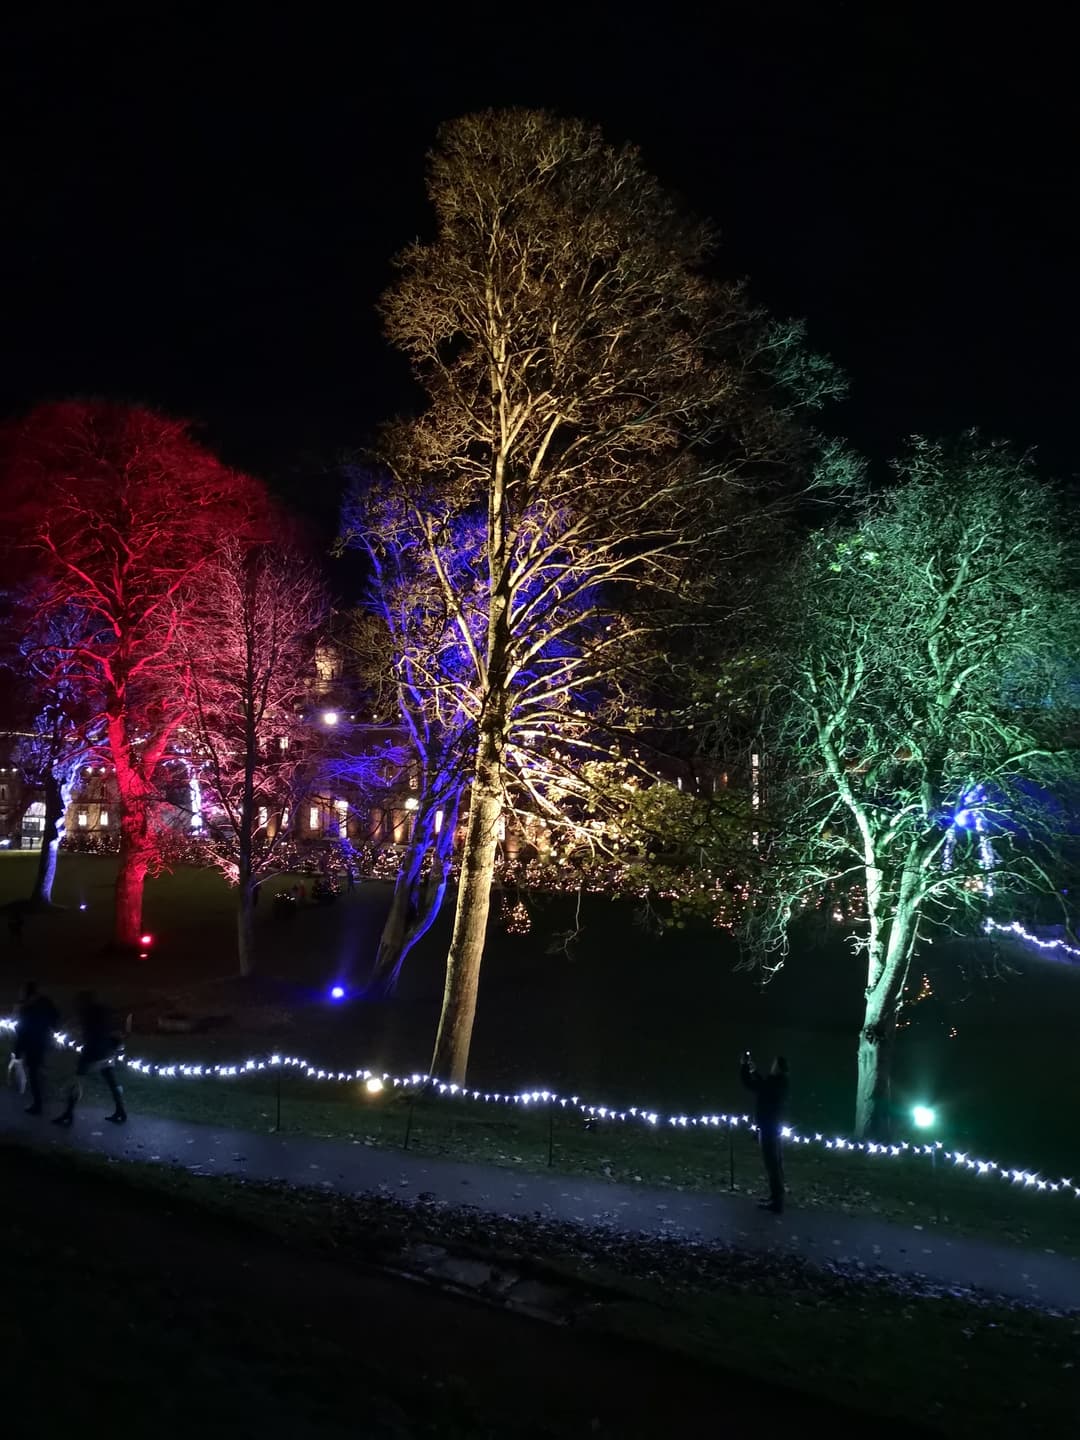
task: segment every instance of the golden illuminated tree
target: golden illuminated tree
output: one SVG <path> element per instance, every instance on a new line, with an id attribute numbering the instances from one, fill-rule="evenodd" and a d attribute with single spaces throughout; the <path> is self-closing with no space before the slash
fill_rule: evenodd
<path id="1" fill-rule="evenodd" d="M 636 150 L 611 147 L 588 125 L 529 110 L 472 115 L 443 127 L 430 162 L 427 190 L 436 215 L 436 238 L 410 247 L 399 259 L 400 278 L 382 302 L 389 338 L 407 355 L 429 402 L 420 417 L 388 428 L 382 449 L 470 668 L 475 724 L 467 829 L 433 1072 L 461 1082 L 468 1062 L 510 748 L 516 734 L 535 746 L 587 712 L 633 633 L 650 624 L 647 605 L 630 606 L 630 591 L 670 594 L 688 587 L 706 552 L 718 564 L 750 492 L 766 488 L 803 463 L 807 437 L 793 410 L 817 403 L 837 386 L 832 368 L 803 350 L 801 327 L 772 325 L 750 307 L 742 287 L 709 278 L 713 239 L 707 227 L 685 216 L 644 168 Z M 481 527 L 479 559 L 461 582 L 446 557 L 469 522 Z"/>

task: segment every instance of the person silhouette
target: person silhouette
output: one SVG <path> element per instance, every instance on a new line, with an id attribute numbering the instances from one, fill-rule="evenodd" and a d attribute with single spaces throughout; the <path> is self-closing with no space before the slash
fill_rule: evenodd
<path id="1" fill-rule="evenodd" d="M 786 1059 L 780 1055 L 774 1059 L 768 1073 L 763 1075 L 756 1069 L 749 1051 L 745 1051 L 741 1066 L 741 1079 L 744 1086 L 756 1095 L 756 1116 L 762 1159 L 769 1185 L 769 1199 L 761 1202 L 760 1208 L 779 1214 L 783 1212 L 785 1195 L 782 1149 L 782 1122 L 789 1090 L 789 1067 Z"/>
<path id="2" fill-rule="evenodd" d="M 108 1010 L 90 991 L 84 991 L 76 998 L 76 1009 L 82 1040 L 75 1076 L 69 1087 L 65 1110 L 54 1119 L 54 1124 L 70 1127 L 73 1123 L 75 1108 L 82 1096 L 82 1079 L 89 1074 L 98 1073 L 106 1083 L 114 1103 L 114 1112 L 104 1118 L 115 1124 L 124 1124 L 128 1118 L 123 1099 L 122 1089 L 116 1080 L 114 1064 L 121 1042 Z"/>
<path id="3" fill-rule="evenodd" d="M 31 1101 L 25 1112 L 32 1115 L 41 1115 L 43 1106 L 42 1071 L 47 1053 L 52 1046 L 54 1033 L 60 1019 L 58 1009 L 49 998 L 39 993 L 36 982 L 26 981 L 16 1020 L 13 1053 L 23 1064 Z"/>

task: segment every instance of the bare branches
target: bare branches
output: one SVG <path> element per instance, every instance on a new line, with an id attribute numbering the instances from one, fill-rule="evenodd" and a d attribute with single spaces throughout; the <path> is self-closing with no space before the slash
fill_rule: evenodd
<path id="1" fill-rule="evenodd" d="M 273 873 L 286 830 L 284 815 L 294 814 L 320 777 L 305 742 L 315 650 L 328 618 L 327 596 L 307 554 L 285 543 L 250 546 L 228 537 L 203 573 L 198 593 L 183 620 L 184 654 L 191 697 L 189 726 L 191 763 L 201 774 L 204 793 L 203 822 L 216 842 L 215 853 L 227 874 L 246 886 Z"/>

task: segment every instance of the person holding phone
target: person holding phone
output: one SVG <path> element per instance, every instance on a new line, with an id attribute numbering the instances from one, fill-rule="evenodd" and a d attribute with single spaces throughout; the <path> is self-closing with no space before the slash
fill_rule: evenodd
<path id="1" fill-rule="evenodd" d="M 762 1074 L 756 1069 L 749 1050 L 743 1054 L 740 1073 L 743 1085 L 756 1095 L 756 1116 L 762 1159 L 769 1186 L 769 1198 L 761 1202 L 760 1207 L 778 1215 L 783 1212 L 785 1193 L 782 1154 L 782 1125 L 789 1089 L 789 1072 L 787 1060 L 781 1056 L 775 1057 L 767 1074 Z"/>

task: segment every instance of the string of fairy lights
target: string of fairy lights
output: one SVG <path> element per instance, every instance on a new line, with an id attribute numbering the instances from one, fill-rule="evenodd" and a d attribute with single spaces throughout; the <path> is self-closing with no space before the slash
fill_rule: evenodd
<path id="1" fill-rule="evenodd" d="M 983 927 L 984 933 L 990 935 L 998 933 L 1014 936 L 1044 952 L 1056 952 L 1080 960 L 1080 949 L 1060 939 L 1044 940 L 1040 939 L 1029 931 L 1018 921 L 1000 923 L 988 918 L 984 922 Z"/>
<path id="2" fill-rule="evenodd" d="M 249 1079 L 260 1075 L 293 1073 L 312 1081 L 359 1086 L 371 1097 L 394 1091 L 416 1098 L 421 1095 L 525 1110 L 573 1113 L 591 1123 L 636 1124 L 651 1130 L 706 1134 L 757 1132 L 750 1115 L 730 1113 L 666 1113 L 640 1106 L 621 1107 L 592 1103 L 576 1095 L 566 1096 L 548 1089 L 506 1092 L 485 1091 L 435 1079 L 418 1072 L 400 1076 L 363 1069 L 345 1071 L 322 1068 L 301 1057 L 276 1053 L 232 1063 L 153 1062 L 119 1053 L 116 1061 L 137 1074 L 162 1080 Z M 1009 1166 L 962 1151 L 945 1149 L 942 1142 L 884 1142 L 852 1140 L 819 1132 L 804 1133 L 786 1125 L 781 1132 L 785 1142 L 800 1147 L 815 1147 L 837 1154 L 858 1154 L 878 1158 L 929 1156 L 936 1167 L 939 1162 L 980 1177 L 995 1178 L 1034 1193 L 1069 1195 L 1080 1200 L 1080 1184 L 1066 1175 L 1052 1180 L 1033 1170 Z M 81 1047 L 63 1031 L 54 1036 L 58 1048 L 78 1051 Z M 0 1018 L 0 1031 L 13 1033 L 16 1021 Z"/>

